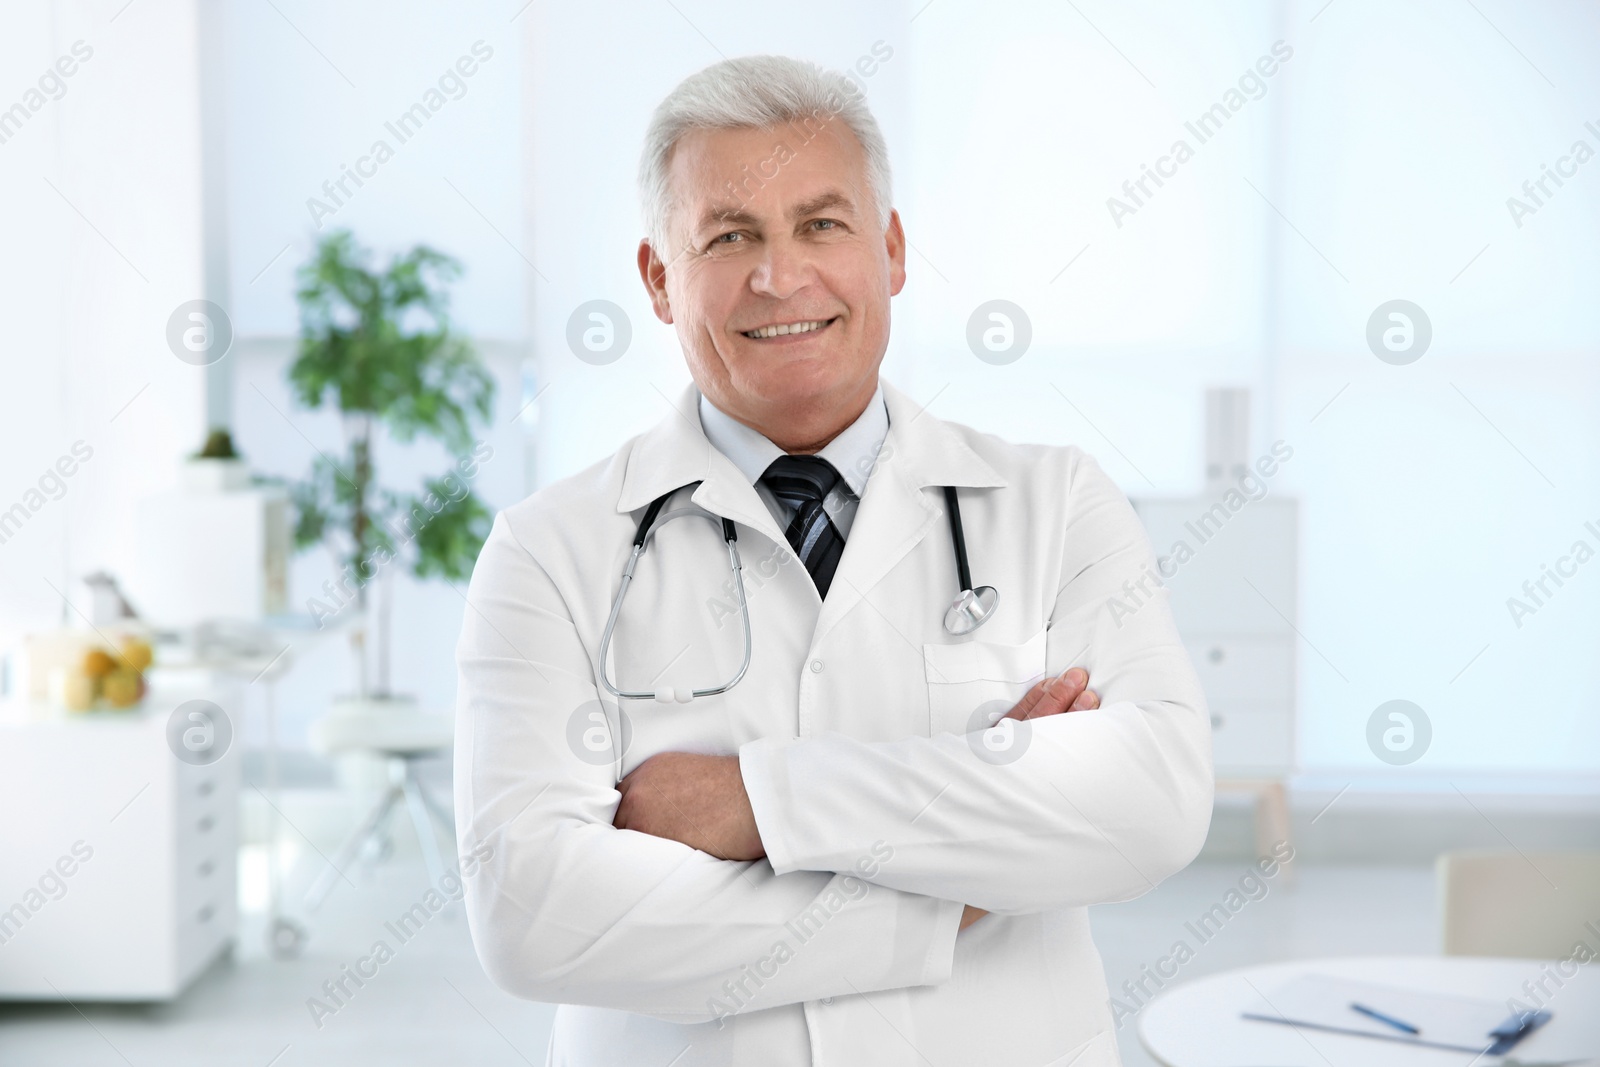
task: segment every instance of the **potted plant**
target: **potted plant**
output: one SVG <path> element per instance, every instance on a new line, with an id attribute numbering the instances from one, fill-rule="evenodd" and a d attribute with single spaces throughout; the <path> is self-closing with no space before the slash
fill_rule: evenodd
<path id="1" fill-rule="evenodd" d="M 202 448 L 188 457 L 183 466 L 182 484 L 189 492 L 220 492 L 241 489 L 249 485 L 250 477 L 246 463 L 236 451 L 228 429 L 218 427 L 210 430 Z"/>
<path id="2" fill-rule="evenodd" d="M 488 421 L 495 382 L 469 341 L 450 325 L 446 284 L 460 275 L 458 261 L 421 245 L 393 258 L 382 271 L 368 267 L 369 256 L 345 230 L 326 236 L 298 274 L 300 340 L 287 377 L 298 403 L 311 410 L 332 403 L 341 414 L 344 452 L 336 459 L 320 452 L 307 479 L 291 485 L 296 550 L 322 544 L 332 553 L 336 574 L 308 604 L 320 627 L 348 610 L 356 673 L 356 695 L 336 701 L 336 711 L 411 704 L 390 691 L 389 579 L 394 566 L 407 566 L 417 578 L 466 579 L 488 533 L 493 517 L 470 486 L 481 464 L 493 455 L 488 443 L 474 440 L 474 424 Z M 421 491 L 395 492 L 379 483 L 374 436 L 381 427 L 402 444 L 424 436 L 440 442 L 457 460 L 446 473 L 423 480 Z M 370 664 L 367 619 L 374 627 Z"/>

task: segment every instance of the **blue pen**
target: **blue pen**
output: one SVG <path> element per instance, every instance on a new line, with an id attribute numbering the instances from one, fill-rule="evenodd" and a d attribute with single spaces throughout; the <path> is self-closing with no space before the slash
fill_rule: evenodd
<path id="1" fill-rule="evenodd" d="M 1416 1035 L 1420 1034 L 1420 1030 L 1416 1027 L 1390 1016 L 1358 1003 L 1352 1002 L 1350 1008 L 1407 1034 Z"/>

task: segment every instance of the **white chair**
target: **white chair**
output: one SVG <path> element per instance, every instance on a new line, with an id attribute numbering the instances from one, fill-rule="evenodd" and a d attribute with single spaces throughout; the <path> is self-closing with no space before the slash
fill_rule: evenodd
<path id="1" fill-rule="evenodd" d="M 349 837 L 306 892 L 306 905 L 311 911 L 319 907 L 351 861 L 369 843 L 380 846 L 387 842 L 388 824 L 396 806 L 404 802 L 419 841 L 432 883 L 437 885 L 445 872 L 430 817 L 442 827 L 451 843 L 450 856 L 455 856 L 453 817 L 421 784 L 415 771 L 418 760 L 448 752 L 453 746 L 454 721 L 451 715 L 430 714 L 404 709 L 380 709 L 331 715 L 314 722 L 309 735 L 312 749 L 330 757 L 358 753 L 374 755 L 385 762 L 389 781 L 377 804 Z"/>
<path id="2" fill-rule="evenodd" d="M 1600 852 L 1525 853 L 1490 851 L 1462 851 L 1440 854 L 1435 865 L 1442 924 L 1442 951 L 1445 955 L 1566 959 L 1580 942 L 1593 945 L 1597 933 L 1586 925 L 1600 919 Z"/>

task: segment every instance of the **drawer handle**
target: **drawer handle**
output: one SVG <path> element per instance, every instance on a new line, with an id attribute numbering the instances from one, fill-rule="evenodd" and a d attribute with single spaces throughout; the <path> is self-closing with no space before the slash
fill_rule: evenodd
<path id="1" fill-rule="evenodd" d="M 202 833 L 206 833 L 210 832 L 214 825 L 214 821 L 212 817 L 208 815 L 199 819 L 196 824 L 198 830 Z"/>
<path id="2" fill-rule="evenodd" d="M 1223 725 L 1225 721 L 1224 717 L 1213 712 L 1210 717 L 1211 723 L 1213 729 L 1220 729 Z"/>
<path id="3" fill-rule="evenodd" d="M 1224 658 L 1224 650 L 1220 647 L 1213 647 L 1210 651 L 1208 655 L 1210 662 L 1214 663 L 1221 663 Z"/>
<path id="4" fill-rule="evenodd" d="M 213 781 L 209 780 L 204 780 L 197 787 L 197 793 L 203 797 L 208 796 L 215 790 L 215 785 Z"/>
<path id="5" fill-rule="evenodd" d="M 201 862 L 197 868 L 198 874 L 202 877 L 208 877 L 214 871 L 214 863 L 209 859 Z"/>
<path id="6" fill-rule="evenodd" d="M 211 919 L 214 913 L 213 909 L 209 904 L 198 910 L 197 917 L 197 921 L 201 923 L 206 923 Z"/>

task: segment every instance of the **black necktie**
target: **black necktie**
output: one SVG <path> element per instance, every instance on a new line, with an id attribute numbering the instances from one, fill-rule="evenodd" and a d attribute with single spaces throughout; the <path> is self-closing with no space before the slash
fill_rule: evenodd
<path id="1" fill-rule="evenodd" d="M 823 501 L 840 480 L 839 474 L 827 460 L 808 455 L 792 455 L 779 458 L 770 465 L 761 480 L 781 502 L 794 510 L 786 532 L 786 538 L 809 572 L 821 596 L 825 598 L 843 551 L 844 540 L 824 509 Z"/>

